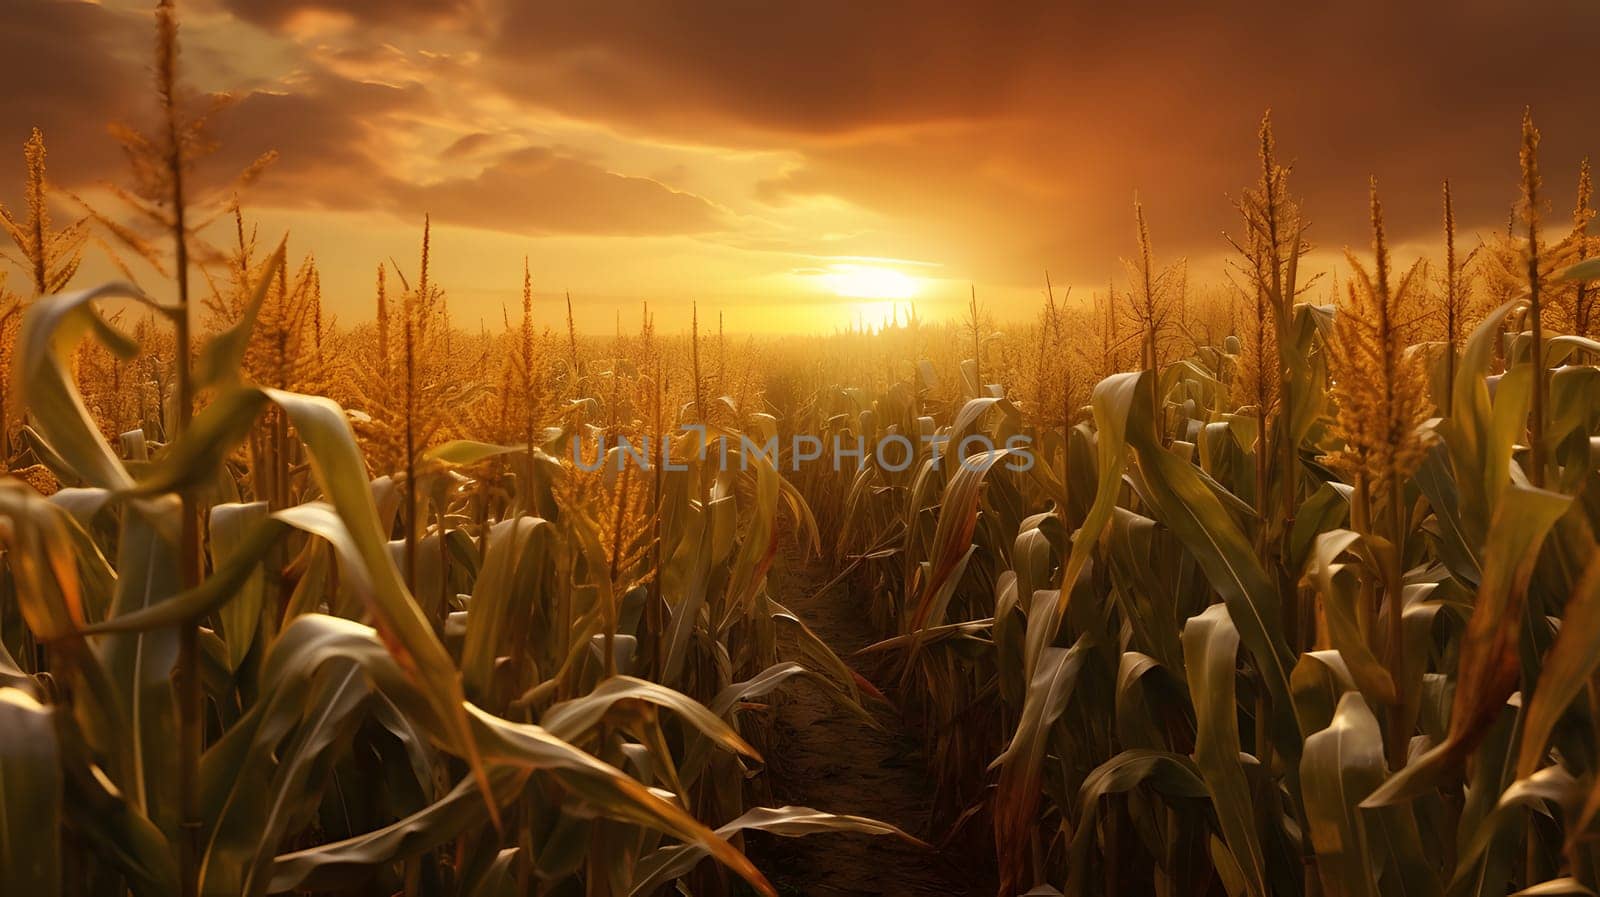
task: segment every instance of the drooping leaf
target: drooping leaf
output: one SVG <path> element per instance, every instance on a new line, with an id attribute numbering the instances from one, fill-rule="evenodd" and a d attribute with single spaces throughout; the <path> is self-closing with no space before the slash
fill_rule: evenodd
<path id="1" fill-rule="evenodd" d="M 1489 530 L 1483 575 L 1466 631 L 1462 637 L 1454 697 L 1446 740 L 1392 776 L 1362 804 L 1373 808 L 1411 799 L 1432 788 L 1443 774 L 1456 766 L 1482 739 L 1517 686 L 1520 673 L 1518 650 L 1528 586 L 1546 534 L 1571 504 L 1572 497 L 1526 486 L 1511 486 L 1507 498 L 1499 503 Z"/>
<path id="2" fill-rule="evenodd" d="M 865 817 L 827 813 L 804 807 L 785 806 L 775 808 L 757 807 L 717 829 L 715 834 L 727 840 L 744 831 L 760 831 L 784 837 L 801 837 L 821 833 L 854 833 L 879 836 L 888 835 L 927 848 L 921 841 L 892 825 Z M 666 884 L 688 873 L 707 853 L 701 846 L 671 846 L 659 849 L 641 859 L 631 894 L 640 897 L 655 893 Z"/>
<path id="3" fill-rule="evenodd" d="M 1572 701 L 1590 684 L 1592 675 L 1600 662 L 1600 552 L 1596 552 L 1567 602 L 1561 628 L 1544 660 L 1537 683 L 1526 705 L 1516 767 L 1516 777 L 1523 780 L 1533 774 L 1544 754 L 1551 732 Z"/>

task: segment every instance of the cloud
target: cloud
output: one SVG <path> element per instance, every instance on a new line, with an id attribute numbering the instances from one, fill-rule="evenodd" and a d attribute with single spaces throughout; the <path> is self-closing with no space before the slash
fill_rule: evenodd
<path id="1" fill-rule="evenodd" d="M 5 171 L 20 171 L 22 146 L 35 126 L 46 135 L 52 179 L 68 184 L 105 176 L 120 162 L 120 155 L 105 131 L 107 120 L 134 108 L 149 79 L 138 53 L 151 45 L 143 22 L 90 2 L 0 3 L 0 84 L 7 85 L 0 103 L 0 163 Z M 8 194 L 17 189 L 13 178 L 2 188 Z"/>
<path id="2" fill-rule="evenodd" d="M 1434 230 L 1439 181 L 1448 174 L 1456 181 L 1460 217 L 1475 225 L 1500 219 L 1514 193 L 1515 145 L 1522 106 L 1532 104 L 1546 131 L 1546 168 L 1564 196 L 1581 153 L 1600 144 L 1600 83 L 1592 75 L 1591 35 L 1600 27 L 1600 6 L 1575 0 L 1511 7 L 1495 0 L 1466 0 L 1444 15 L 1431 5 L 1355 0 L 1333 7 L 1253 1 L 1198 7 L 1172 0 L 1119 10 L 1099 4 L 1023 2 L 1013 4 L 820 2 L 801 6 L 720 0 L 688 5 L 599 0 L 579 5 L 511 1 L 487 46 L 501 88 L 532 103 L 606 121 L 630 134 L 798 152 L 800 165 L 760 186 L 758 196 L 828 195 L 906 218 L 909 230 L 962 230 L 929 226 L 928 215 L 964 215 L 969 225 L 954 251 L 1004 238 L 1011 249 L 992 248 L 989 267 L 1044 253 L 1104 258 L 1114 245 L 1127 248 L 1133 194 L 1143 195 L 1174 253 L 1219 248 L 1221 229 L 1233 225 L 1228 199 L 1253 178 L 1255 124 L 1264 108 L 1274 107 L 1285 154 L 1297 163 L 1297 183 L 1323 243 L 1363 245 L 1367 176 L 1379 176 L 1402 235 Z"/>
<path id="3" fill-rule="evenodd" d="M 230 177 L 267 149 L 277 151 L 278 157 L 250 198 L 290 207 L 302 206 L 347 209 L 372 208 L 383 204 L 379 190 L 389 180 L 391 128 L 399 127 L 395 119 L 426 99 L 418 89 L 349 81 L 334 77 L 324 77 L 296 84 L 292 92 L 256 91 L 244 96 L 218 114 L 211 129 L 222 151 L 203 166 L 214 181 Z"/>
<path id="4" fill-rule="evenodd" d="M 337 16 L 361 24 L 431 23 L 445 24 L 458 19 L 471 8 L 471 0 L 224 0 L 224 6 L 241 19 L 263 25 L 282 26 L 307 13 Z"/>
<path id="5" fill-rule="evenodd" d="M 470 159 L 479 157 L 489 150 L 502 143 L 505 138 L 501 135 L 497 135 L 484 132 L 474 132 L 461 137 L 447 147 L 441 154 L 441 158 L 452 159 Z"/>
<path id="6" fill-rule="evenodd" d="M 512 138 L 475 132 L 453 141 L 437 153 L 419 152 L 406 146 L 422 120 L 435 113 L 430 95 L 417 85 L 397 87 L 324 76 L 297 84 L 293 92 L 254 92 L 220 115 L 215 130 L 226 154 L 206 166 L 219 175 L 239 170 L 265 148 L 277 149 L 280 157 L 253 192 L 252 200 L 278 206 L 385 212 L 410 219 L 429 212 L 441 222 L 527 234 L 677 234 L 706 232 L 725 226 L 723 212 L 703 198 L 674 190 L 654 180 L 611 172 L 595 160 L 579 158 L 559 148 L 526 145 L 496 154 L 493 149 Z M 448 176 L 426 178 L 409 174 L 407 168 L 455 170 Z"/>
<path id="7" fill-rule="evenodd" d="M 507 2 L 488 45 L 491 57 L 504 65 L 505 88 L 573 113 L 604 115 L 634 128 L 654 126 L 684 132 L 711 121 L 732 129 L 762 129 L 785 133 L 830 134 L 938 119 L 991 117 L 1001 110 L 1028 64 L 1020 53 L 1034 42 L 1031 34 L 1052 6 L 1032 0 L 997 6 L 836 0 L 791 4 L 714 0 L 692 4 L 597 0 L 587 3 Z"/>
<path id="8" fill-rule="evenodd" d="M 213 0 L 225 27 L 186 32 L 188 60 L 227 57 L 246 92 L 216 123 L 223 150 L 206 171 L 235 169 L 269 147 L 282 153 L 255 198 L 276 205 L 419 216 L 520 234 L 695 235 L 718 258 L 844 254 L 936 260 L 954 277 L 1009 284 L 1035 283 L 1047 267 L 1061 279 L 1094 285 L 1122 272 L 1116 258 L 1133 251 L 1132 198 L 1144 199 L 1159 255 L 1208 258 L 1225 250 L 1221 231 L 1238 227 L 1228 199 L 1256 177 L 1255 127 L 1269 105 L 1320 248 L 1365 247 L 1366 178 L 1379 177 L 1395 240 L 1430 240 L 1438 227 L 1438 182 L 1453 179 L 1459 220 L 1470 230 L 1498 226 L 1515 194 L 1517 122 L 1530 103 L 1545 131 L 1544 170 L 1555 213 L 1570 197 L 1577 159 L 1600 146 L 1600 83 L 1593 76 L 1592 36 L 1600 26 L 1600 7 L 1587 0 L 1552 0 L 1516 7 L 1499 0 L 1461 0 L 1443 14 L 1435 5 L 1349 0 L 1334 7 L 1249 0 L 1207 5 L 1158 0 L 1127 8 L 1081 0 L 1020 0 L 1010 3 L 819 0 L 808 5 L 715 0 L 686 4 L 635 0 Z M 52 144 L 52 170 L 65 182 L 115 175 L 119 160 L 102 122 L 146 104 L 148 18 L 82 1 L 0 2 L 0 73 L 14 89 L 0 99 L 0 172 L 19 170 L 4 154 L 40 122 Z"/>
<path id="9" fill-rule="evenodd" d="M 545 147 L 528 147 L 507 153 L 475 175 L 421 185 L 392 184 L 396 207 L 429 211 L 442 221 L 530 234 L 561 233 L 624 235 L 692 234 L 722 229 L 729 224 L 723 211 L 701 197 L 673 190 L 654 180 L 617 174 L 587 161 L 565 156 Z"/>

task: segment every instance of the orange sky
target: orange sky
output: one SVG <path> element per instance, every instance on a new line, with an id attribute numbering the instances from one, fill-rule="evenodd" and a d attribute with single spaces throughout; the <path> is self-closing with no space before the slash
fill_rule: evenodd
<path id="1" fill-rule="evenodd" d="M 282 157 L 245 200 L 265 234 L 290 228 L 294 250 L 317 253 L 327 298 L 347 321 L 370 315 L 374 266 L 391 256 L 411 266 L 424 211 L 436 221 L 434 260 L 458 323 L 499 322 L 501 303 L 515 303 L 526 254 L 551 325 L 561 319 L 554 298 L 570 288 L 585 330 L 606 331 L 648 299 L 666 327 L 684 325 L 690 299 L 725 312 L 729 330 L 830 329 L 913 298 L 927 314 L 954 308 L 970 284 L 1002 319 L 1032 309 L 1047 269 L 1058 286 L 1101 290 L 1133 250 L 1132 197 L 1144 200 L 1159 257 L 1187 256 L 1196 281 L 1215 278 L 1233 220 L 1228 199 L 1253 177 L 1255 120 L 1270 105 L 1322 253 L 1364 246 L 1365 180 L 1379 176 L 1394 238 L 1419 248 L 1433 243 L 1440 178 L 1452 177 L 1465 231 L 1498 228 L 1514 195 L 1518 117 L 1530 103 L 1544 132 L 1546 183 L 1563 218 L 1578 157 L 1600 147 L 1600 84 L 1592 63 L 1600 9 L 1592 0 L 1302 3 L 1070 2 L 955 3 L 847 0 L 812 2 L 617 0 L 197 0 L 182 4 L 185 73 L 198 89 L 233 93 L 237 102 L 217 120 L 215 170 L 238 168 L 268 148 Z M 0 197 L 14 200 L 28 128 L 45 129 L 55 180 L 75 188 L 125 176 L 105 123 L 148 115 L 149 3 L 9 0 L 0 4 L 0 151 Z"/>

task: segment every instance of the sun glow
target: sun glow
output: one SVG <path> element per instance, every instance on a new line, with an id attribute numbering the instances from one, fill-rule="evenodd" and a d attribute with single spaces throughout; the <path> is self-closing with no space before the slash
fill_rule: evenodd
<path id="1" fill-rule="evenodd" d="M 918 290 L 917 279 L 895 269 L 853 264 L 836 264 L 819 276 L 824 286 L 837 296 L 844 298 L 876 300 L 904 300 L 915 296 Z"/>
<path id="2" fill-rule="evenodd" d="M 865 301 L 854 303 L 850 308 L 851 324 L 860 329 L 868 331 L 878 331 L 898 324 L 903 320 L 910 319 L 910 307 L 892 300 L 884 301 Z"/>

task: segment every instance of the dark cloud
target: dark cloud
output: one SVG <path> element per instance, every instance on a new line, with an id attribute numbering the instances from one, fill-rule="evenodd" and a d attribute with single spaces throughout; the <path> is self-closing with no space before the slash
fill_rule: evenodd
<path id="1" fill-rule="evenodd" d="M 399 203 L 410 209 L 432 212 L 440 221 L 532 234 L 561 233 L 640 235 L 702 233 L 727 227 L 724 213 L 701 197 L 672 190 L 657 181 L 613 173 L 587 161 L 558 154 L 549 148 L 531 147 L 506 154 L 477 175 L 420 186 L 396 184 L 392 188 Z"/>
<path id="2" fill-rule="evenodd" d="M 274 89 L 252 91 L 218 121 L 222 171 L 272 147 L 282 153 L 261 194 L 277 204 L 439 215 L 442 220 L 525 233 L 716 233 L 725 244 L 928 259 L 962 275 L 1030 283 L 1045 266 L 1085 283 L 1121 272 L 1115 257 L 1131 253 L 1133 195 L 1144 199 L 1160 254 L 1201 257 L 1223 251 L 1222 230 L 1236 227 L 1228 200 L 1255 177 L 1255 124 L 1269 105 L 1320 246 L 1365 245 L 1366 178 L 1379 177 L 1395 237 L 1422 239 L 1436 232 L 1439 180 L 1454 180 L 1460 221 L 1471 230 L 1498 226 L 1515 194 L 1517 127 L 1523 105 L 1532 105 L 1545 133 L 1545 180 L 1560 212 L 1581 155 L 1600 148 L 1600 83 L 1593 62 L 1600 7 L 1591 0 L 1287 3 L 1252 0 L 1207 4 L 1159 0 L 1129 6 L 1077 0 L 1020 0 L 1010 3 L 819 0 L 809 3 L 627 0 L 221 0 L 222 6 L 300 56 Z M 65 0 L 0 1 L 0 73 L 11 87 L 0 115 L 0 152 L 43 124 L 64 179 L 105 174 L 116 160 L 102 123 L 143 102 L 148 20 Z M 517 150 L 515 105 L 504 124 L 462 118 L 463 98 L 510 99 L 535 114 L 591 125 L 622 142 L 782 152 L 784 169 L 730 188 L 713 166 L 613 171 L 609 152 L 544 145 Z M 724 204 L 774 213 L 817 197 L 836 197 L 881 215 L 881 224 L 848 233 L 809 234 L 744 215 L 734 235 Z M 297 36 L 291 23 L 305 12 L 336 13 L 354 25 L 335 35 Z M 419 121 L 447 132 L 434 159 L 406 136 Z M 675 191 L 671 184 L 714 185 L 706 197 Z"/>
<path id="3" fill-rule="evenodd" d="M 447 23 L 458 19 L 471 8 L 471 0 L 224 0 L 224 6 L 243 20 L 265 25 L 282 25 L 301 13 L 313 12 L 338 14 L 364 24 L 391 24 L 424 22 Z"/>
<path id="4" fill-rule="evenodd" d="M 389 165 L 385 132 L 393 126 L 389 116 L 409 110 L 426 99 L 420 89 L 350 81 L 328 75 L 296 85 L 292 92 L 255 91 L 237 100 L 218 114 L 211 129 L 222 152 L 205 162 L 204 169 L 214 182 L 224 182 L 266 150 L 276 150 L 278 158 L 253 192 L 252 199 L 285 205 L 349 209 L 373 208 L 381 205 L 380 187 L 388 180 Z"/>
<path id="5" fill-rule="evenodd" d="M 1600 28 L 1600 5 L 1574 0 L 1510 5 L 1494 0 L 1441 4 L 1354 0 L 1336 5 L 1253 2 L 1200 5 L 1168 0 L 1121 9 L 1098 3 L 859 3 L 759 4 L 722 0 L 687 5 L 602 0 L 583 4 L 511 2 L 490 47 L 505 90 L 574 115 L 601 116 L 622 129 L 711 142 L 797 149 L 806 159 L 801 169 L 763 187 L 763 194 L 831 194 L 897 215 L 957 214 L 1002 229 L 968 233 L 968 244 L 1005 236 L 1013 250 L 989 258 L 1012 261 L 1018 249 L 1060 256 L 1104 256 L 1130 229 L 1121 225 L 1136 190 L 1166 222 L 1173 252 L 1211 252 L 1230 220 L 1227 198 L 1252 178 L 1255 124 L 1263 108 L 1274 107 L 1284 153 L 1297 163 L 1297 182 L 1325 244 L 1362 243 L 1367 177 L 1378 175 L 1396 216 L 1396 233 L 1418 235 L 1433 229 L 1439 180 L 1456 180 L 1461 218 L 1475 226 L 1500 219 L 1514 193 L 1517 127 L 1523 105 L 1532 105 L 1546 132 L 1546 168 L 1565 196 L 1579 156 L 1600 144 L 1600 80 L 1594 77 L 1592 43 Z"/>
<path id="6" fill-rule="evenodd" d="M 473 174 L 418 184 L 403 176 L 407 163 L 429 166 L 429 157 L 407 147 L 405 137 L 418 118 L 444 118 L 434 95 L 419 81 L 391 84 L 352 79 L 313 65 L 272 89 L 243 92 L 213 116 L 207 130 L 220 149 L 199 162 L 200 184 L 224 188 L 259 155 L 273 149 L 279 157 L 245 198 L 248 203 L 389 213 L 411 217 L 431 210 L 441 221 L 525 233 L 664 234 L 707 232 L 723 226 L 724 212 L 700 197 L 672 190 L 657 181 L 609 172 L 601 162 L 562 148 L 529 147 L 496 153 L 512 139 L 477 133 L 463 137 L 432 160 L 441 165 L 478 163 Z M 0 148 L 15 148 L 2 170 L 20 172 L 21 146 L 36 123 L 47 133 L 52 180 L 73 187 L 122 177 L 123 159 L 105 124 L 115 117 L 139 126 L 150 106 L 149 78 L 141 53 L 150 36 L 148 18 L 119 14 L 92 3 L 43 1 L 0 5 L 0 73 L 8 84 L 28 86 L 8 93 L 0 119 Z M 393 66 L 395 53 L 384 52 L 381 61 Z M 14 192 L 15 178 L 9 178 L 2 192 Z"/>
<path id="7" fill-rule="evenodd" d="M 252 93 L 220 114 L 215 129 L 225 152 L 205 165 L 216 181 L 245 167 L 262 149 L 274 148 L 280 157 L 252 191 L 252 200 L 280 206 L 380 211 L 411 217 L 429 213 L 442 222 L 530 234 L 673 234 L 706 232 L 724 226 L 722 212 L 700 197 L 672 190 L 655 180 L 612 173 L 594 162 L 551 147 L 524 147 L 492 156 L 492 147 L 507 140 L 483 134 L 467 135 L 439 153 L 443 162 L 489 157 L 491 161 L 472 175 L 418 184 L 400 176 L 394 137 L 404 132 L 410 117 L 428 109 L 429 101 L 419 87 L 402 88 L 325 78 L 289 93 Z"/>
<path id="8" fill-rule="evenodd" d="M 712 0 L 690 4 L 601 0 L 585 3 L 509 2 L 489 48 L 507 68 L 507 86 L 568 110 L 624 117 L 636 126 L 693 127 L 710 119 L 785 132 L 830 133 L 932 119 L 989 117 L 1001 111 L 1029 63 L 1022 55 L 1034 41 L 1034 31 L 1049 17 L 1052 4 L 1029 0 L 1008 4 L 931 4 L 893 0 L 871 3 L 836 0 L 797 4 Z"/>
<path id="9" fill-rule="evenodd" d="M 504 138 L 500 136 L 484 132 L 475 132 L 459 138 L 444 150 L 440 157 L 448 159 L 465 159 L 479 157 L 486 151 L 502 143 Z"/>
<path id="10" fill-rule="evenodd" d="M 0 103 L 0 163 L 5 171 L 20 171 L 21 148 L 35 126 L 46 134 L 51 177 L 61 183 L 80 183 L 86 179 L 105 176 L 121 157 L 106 131 L 107 120 L 137 108 L 149 82 L 141 51 L 151 44 L 144 20 L 117 14 L 93 3 L 25 0 L 0 4 L 0 84 L 7 85 Z M 14 180 L 3 187 L 8 196 L 13 190 Z"/>

